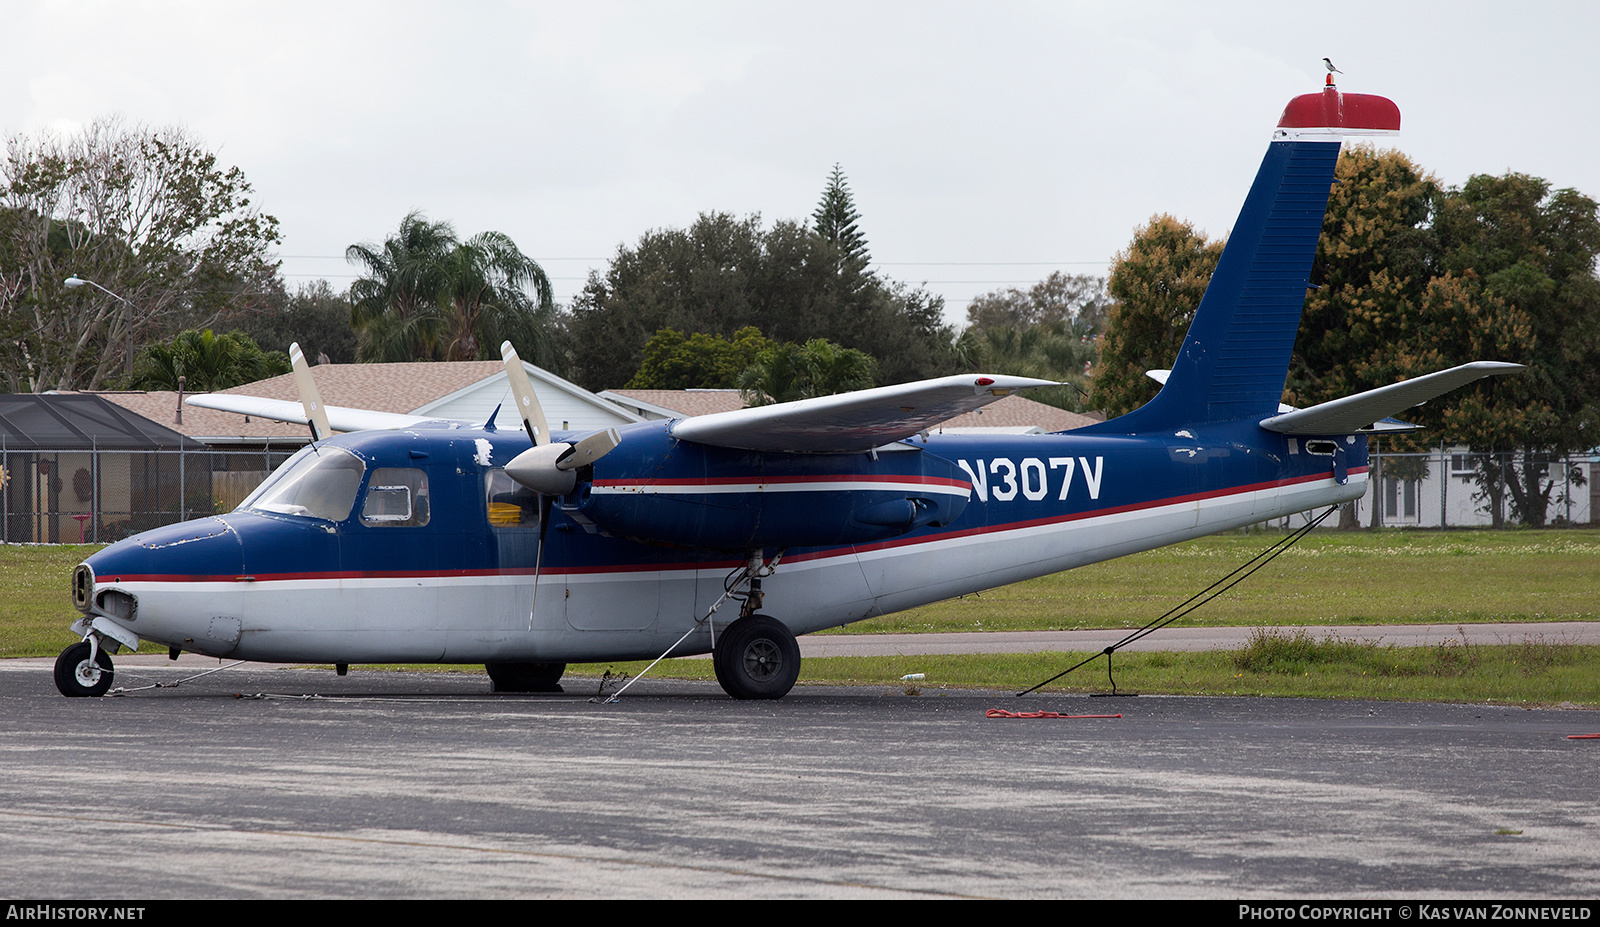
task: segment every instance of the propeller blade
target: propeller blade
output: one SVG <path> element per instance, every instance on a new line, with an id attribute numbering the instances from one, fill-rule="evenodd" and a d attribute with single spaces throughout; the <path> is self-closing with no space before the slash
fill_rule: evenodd
<path id="1" fill-rule="evenodd" d="M 534 627 L 539 581 L 542 570 L 542 561 L 552 508 L 553 497 L 541 493 L 538 497 L 539 511 L 539 525 L 535 567 L 530 598 L 530 606 L 528 631 L 532 631 Z"/>
<path id="2" fill-rule="evenodd" d="M 614 427 L 585 438 L 573 445 L 570 453 L 559 458 L 556 463 L 558 469 L 566 471 L 574 470 L 592 463 L 612 450 L 620 444 L 620 435 Z"/>
<path id="3" fill-rule="evenodd" d="M 501 346 L 502 357 L 506 368 L 510 385 L 516 399 L 519 415 L 530 438 L 536 446 L 548 444 L 550 429 L 526 372 L 511 342 L 506 340 Z"/>
<path id="4" fill-rule="evenodd" d="M 312 431 L 314 441 L 323 440 L 331 434 L 329 420 L 310 370 L 303 353 L 297 342 L 290 345 L 290 356 L 296 385 L 305 414 Z"/>

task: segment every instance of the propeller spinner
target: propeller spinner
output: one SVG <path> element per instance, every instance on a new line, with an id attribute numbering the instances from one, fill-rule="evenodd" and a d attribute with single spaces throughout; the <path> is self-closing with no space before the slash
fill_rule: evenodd
<path id="1" fill-rule="evenodd" d="M 513 346 L 507 341 L 501 345 L 501 352 L 522 421 L 534 447 L 520 454 L 506 465 L 506 473 L 521 485 L 545 495 L 562 495 L 572 491 L 576 484 L 576 470 L 595 461 L 616 447 L 621 439 L 614 427 L 589 436 L 575 443 L 550 441 L 548 423 L 534 393 L 532 385 Z"/>

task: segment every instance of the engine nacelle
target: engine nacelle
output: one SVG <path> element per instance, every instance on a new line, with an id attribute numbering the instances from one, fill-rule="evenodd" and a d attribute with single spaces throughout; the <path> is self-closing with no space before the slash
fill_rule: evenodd
<path id="1" fill-rule="evenodd" d="M 738 550 L 859 544 L 889 539 L 926 526 L 943 526 L 961 515 L 971 495 L 971 485 L 954 463 L 908 446 L 872 454 L 775 454 L 713 447 L 677 440 L 663 433 L 626 433 L 619 448 L 594 464 L 592 481 L 582 483 L 559 504 L 563 510 L 613 536 L 678 546 Z"/>

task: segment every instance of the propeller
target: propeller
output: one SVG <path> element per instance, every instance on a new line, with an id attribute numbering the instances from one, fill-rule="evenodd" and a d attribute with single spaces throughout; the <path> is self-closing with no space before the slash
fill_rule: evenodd
<path id="1" fill-rule="evenodd" d="M 296 385 L 307 420 L 312 432 L 313 441 L 320 441 L 328 437 L 331 431 L 328 417 L 308 364 L 298 343 L 292 343 L 289 352 Z"/>
<path id="2" fill-rule="evenodd" d="M 540 516 L 538 542 L 529 617 L 529 630 L 532 630 L 543 554 L 550 518 L 553 497 L 571 492 L 576 486 L 577 470 L 599 459 L 620 444 L 620 436 L 615 428 L 606 429 L 574 443 L 550 441 L 548 424 L 520 358 L 508 340 L 501 344 L 502 355 L 521 420 L 534 446 L 511 460 L 505 467 L 506 474 L 521 485 L 538 493 Z"/>
<path id="3" fill-rule="evenodd" d="M 550 442 L 548 423 L 534 393 L 531 382 L 513 346 L 507 341 L 501 345 L 501 352 L 523 424 L 535 447 L 520 454 L 506 465 L 506 474 L 523 486 L 545 495 L 561 495 L 571 492 L 576 486 L 576 470 L 592 463 L 615 448 L 621 440 L 615 427 L 601 431 L 575 442 Z"/>

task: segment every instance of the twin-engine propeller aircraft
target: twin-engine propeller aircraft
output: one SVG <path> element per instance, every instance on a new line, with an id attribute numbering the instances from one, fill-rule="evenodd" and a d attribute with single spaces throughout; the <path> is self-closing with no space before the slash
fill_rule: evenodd
<path id="1" fill-rule="evenodd" d="M 293 351 L 302 403 L 214 395 L 189 398 L 193 404 L 309 424 L 315 438 L 232 512 L 148 531 L 103 549 L 76 568 L 72 589 L 82 641 L 61 653 L 54 676 L 65 696 L 102 696 L 113 683 L 112 651 L 150 641 L 180 651 L 274 663 L 485 662 L 496 691 L 554 691 L 567 664 L 711 652 L 721 686 L 735 698 L 781 698 L 800 670 L 797 635 L 1357 498 L 1367 482 L 1367 432 L 1408 428 L 1388 416 L 1473 380 L 1522 369 L 1514 364 L 1473 363 L 1305 409 L 1281 407 L 1279 402 L 1342 138 L 1397 132 L 1400 112 L 1384 97 L 1339 93 L 1332 85 L 1287 106 L 1185 341 L 1156 399 L 1128 415 L 1067 433 L 1005 437 L 928 434 L 931 425 L 1045 381 L 1005 376 L 959 376 L 585 434 L 550 432 L 513 349 L 502 347 L 527 433 L 323 406 L 299 349 Z M 718 617 L 718 605 L 738 601 L 738 616 Z"/>

